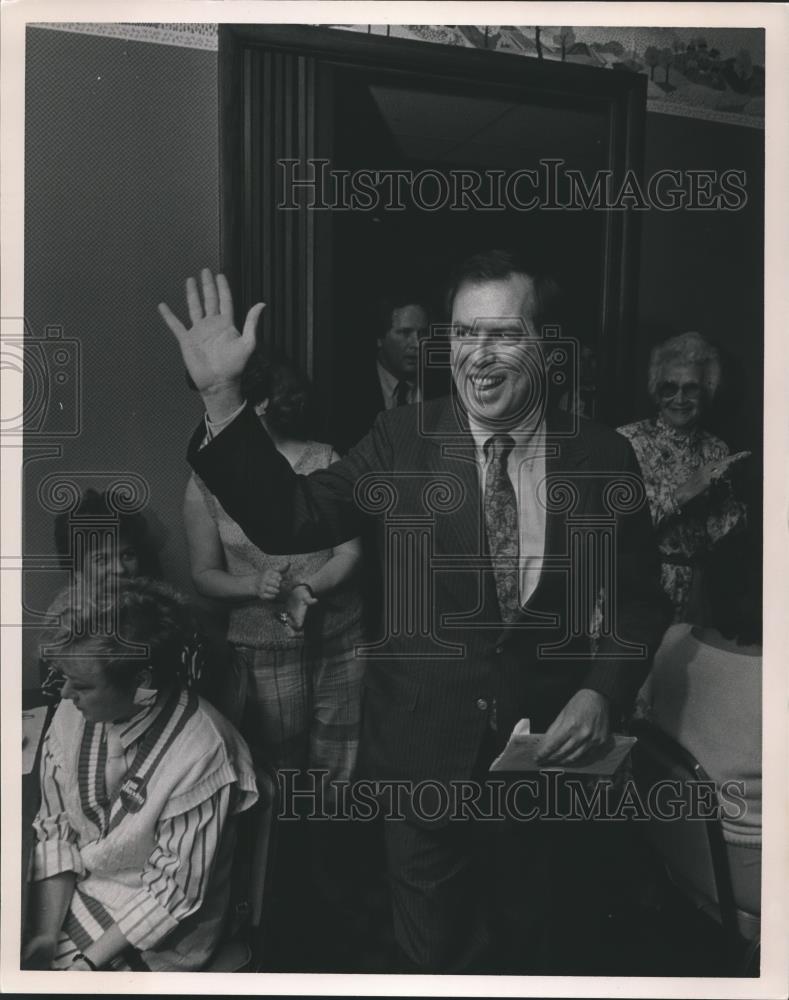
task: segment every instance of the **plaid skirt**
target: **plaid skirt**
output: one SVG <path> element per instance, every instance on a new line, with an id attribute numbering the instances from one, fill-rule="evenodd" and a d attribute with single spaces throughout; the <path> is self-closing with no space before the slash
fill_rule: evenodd
<path id="1" fill-rule="evenodd" d="M 236 711 L 240 720 L 240 729 L 249 746 L 255 761 L 276 769 L 321 769 L 327 771 L 326 782 L 346 782 L 352 780 L 357 758 L 360 725 L 361 687 L 364 664 L 355 654 L 355 647 L 364 640 L 358 625 L 335 637 L 313 639 L 296 648 L 270 650 L 240 645 L 234 647 L 236 683 L 239 693 Z"/>

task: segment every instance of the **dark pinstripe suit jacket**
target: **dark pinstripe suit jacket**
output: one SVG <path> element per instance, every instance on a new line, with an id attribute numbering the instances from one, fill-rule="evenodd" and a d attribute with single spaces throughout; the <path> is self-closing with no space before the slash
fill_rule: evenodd
<path id="1" fill-rule="evenodd" d="M 361 768 L 368 777 L 451 780 L 471 776 L 496 698 L 499 740 L 504 741 L 519 717 L 530 717 L 533 731 L 544 731 L 576 690 L 588 687 L 609 696 L 615 715 L 627 709 L 643 679 L 669 618 L 658 580 L 658 561 L 637 463 L 628 441 L 609 429 L 583 419 L 573 433 L 567 414 L 549 414 L 546 464 L 547 516 L 544 569 L 537 587 L 518 621 L 502 626 L 485 539 L 484 516 L 473 443 L 463 413 L 447 398 L 381 413 L 369 434 L 339 463 L 307 477 L 297 477 L 272 444 L 249 408 L 201 451 L 202 427 L 195 433 L 188 456 L 195 469 L 253 542 L 269 553 L 317 550 L 359 534 L 362 517 L 376 518 L 385 593 L 384 632 L 367 650 Z M 605 593 L 605 624 L 593 655 L 586 625 L 603 581 Z M 589 554 L 601 550 L 611 565 L 607 577 L 594 577 Z"/>

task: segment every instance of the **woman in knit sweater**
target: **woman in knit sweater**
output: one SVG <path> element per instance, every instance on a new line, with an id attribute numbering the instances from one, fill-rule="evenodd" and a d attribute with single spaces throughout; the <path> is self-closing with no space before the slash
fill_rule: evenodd
<path id="1" fill-rule="evenodd" d="M 250 755 L 241 737 L 221 715 L 184 685 L 193 626 L 185 604 L 165 585 L 141 579 L 121 583 L 110 605 L 69 606 L 43 654 L 63 672 L 62 696 L 43 744 L 41 762 L 41 805 L 34 824 L 37 840 L 32 861 L 29 931 L 23 947 L 23 965 L 37 969 L 198 971 L 209 962 L 220 938 L 227 911 L 236 817 L 258 798 Z"/>
<path id="2" fill-rule="evenodd" d="M 350 780 L 354 769 L 358 745 L 362 665 L 355 655 L 355 646 L 361 642 L 361 595 L 355 582 L 362 552 L 357 538 L 330 550 L 296 555 L 268 555 L 252 544 L 195 475 L 187 486 L 184 511 L 194 585 L 202 594 L 225 601 L 230 605 L 228 638 L 235 651 L 234 706 L 229 715 L 247 737 L 256 761 L 279 768 L 328 770 L 324 802 L 331 797 L 333 783 Z M 308 440 L 308 386 L 305 378 L 288 365 L 269 365 L 254 354 L 244 378 L 245 394 L 279 450 L 297 472 L 307 474 L 338 459 L 330 445 Z"/>

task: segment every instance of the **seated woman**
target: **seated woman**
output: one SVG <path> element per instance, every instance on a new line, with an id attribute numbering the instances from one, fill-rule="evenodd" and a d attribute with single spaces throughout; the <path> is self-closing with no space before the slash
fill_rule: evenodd
<path id="1" fill-rule="evenodd" d="M 702 628 L 680 623 L 669 628 L 656 655 L 654 666 L 639 696 L 646 716 L 695 756 L 719 788 L 724 781 L 742 781 L 744 808 L 735 812 L 730 804 L 722 819 L 736 905 L 748 914 L 760 914 L 761 833 L 762 623 L 761 617 L 762 561 L 761 539 L 756 532 L 746 531 L 730 534 L 715 547 L 710 557 L 707 587 L 711 609 L 710 623 Z M 710 896 L 709 887 L 699 887 Z"/>
<path id="2" fill-rule="evenodd" d="M 191 616 L 182 600 L 166 585 L 140 579 L 120 583 L 112 604 L 67 607 L 45 653 L 65 677 L 62 696 L 43 745 L 41 761 L 41 807 L 34 823 L 37 840 L 33 856 L 29 935 L 23 949 L 23 964 L 30 969 L 199 970 L 210 960 L 220 938 L 227 908 L 236 815 L 250 807 L 257 797 L 250 756 L 244 741 L 221 715 L 184 686 L 185 651 L 192 634 Z"/>
<path id="3" fill-rule="evenodd" d="M 618 428 L 619 433 L 630 439 L 641 469 L 661 557 L 663 587 L 674 605 L 674 621 L 703 621 L 701 564 L 710 548 L 744 519 L 745 507 L 736 500 L 727 473 L 732 462 L 743 456 L 730 456 L 727 445 L 702 427 L 704 416 L 720 385 L 721 367 L 718 351 L 695 332 L 688 332 L 655 346 L 650 359 L 648 385 L 650 394 L 658 410 L 656 418 L 643 420 Z"/>

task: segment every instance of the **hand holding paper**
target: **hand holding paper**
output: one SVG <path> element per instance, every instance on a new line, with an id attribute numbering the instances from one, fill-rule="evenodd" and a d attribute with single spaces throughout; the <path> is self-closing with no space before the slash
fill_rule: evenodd
<path id="1" fill-rule="evenodd" d="M 612 776 L 622 764 L 636 739 L 615 733 L 602 743 L 590 748 L 583 754 L 559 764 L 546 762 L 543 756 L 547 734 L 531 734 L 529 720 L 523 719 L 516 725 L 504 751 L 492 764 L 490 770 L 517 773 L 535 773 L 541 770 L 555 770 L 568 773 L 604 777 Z"/>
<path id="2" fill-rule="evenodd" d="M 609 735 L 609 711 L 607 698 L 595 691 L 583 688 L 573 695 L 551 725 L 545 735 L 537 757 L 539 764 L 558 765 L 576 761 L 588 751 L 605 743 Z"/>

